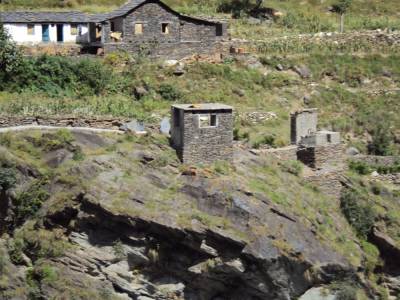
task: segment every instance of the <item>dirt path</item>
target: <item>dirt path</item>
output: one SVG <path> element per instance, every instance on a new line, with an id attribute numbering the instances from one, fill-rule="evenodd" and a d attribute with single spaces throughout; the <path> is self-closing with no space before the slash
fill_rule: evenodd
<path id="1" fill-rule="evenodd" d="M 29 130 L 54 130 L 65 129 L 69 130 L 73 132 L 86 132 L 105 133 L 112 133 L 123 134 L 124 132 L 120 130 L 106 129 L 95 128 L 83 127 L 61 127 L 55 126 L 33 125 L 23 125 L 25 126 L 20 126 L 10 127 L 0 128 L 0 133 L 15 132 Z"/>

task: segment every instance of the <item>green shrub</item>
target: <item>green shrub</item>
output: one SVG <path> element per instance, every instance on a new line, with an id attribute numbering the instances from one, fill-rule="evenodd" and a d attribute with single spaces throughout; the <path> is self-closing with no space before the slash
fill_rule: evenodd
<path id="1" fill-rule="evenodd" d="M 161 84 L 159 88 L 158 87 L 158 92 L 161 96 L 164 99 L 170 101 L 176 101 L 182 98 L 182 95 L 180 91 L 176 89 L 173 85 L 167 84 Z"/>
<path id="2" fill-rule="evenodd" d="M 15 186 L 16 182 L 16 173 L 14 169 L 10 168 L 2 168 L 1 166 L 0 171 L 0 186 L 2 190 L 7 190 Z"/>
<path id="3" fill-rule="evenodd" d="M 10 260 L 15 264 L 22 264 L 24 260 L 23 259 L 23 253 L 24 243 L 22 239 L 16 238 L 8 242 L 8 253 L 9 251 Z"/>
<path id="4" fill-rule="evenodd" d="M 375 218 L 375 213 L 371 207 L 366 204 L 362 204 L 363 200 L 361 195 L 357 192 L 353 190 L 346 190 L 341 197 L 341 209 L 346 218 L 351 226 L 355 229 L 358 235 L 362 238 L 366 238 L 370 232 L 374 224 Z"/>
<path id="5" fill-rule="evenodd" d="M 364 264 L 366 271 L 367 275 L 373 273 L 376 267 L 380 265 L 381 265 L 380 253 L 377 247 L 374 245 L 365 241 L 361 241 L 361 246 L 364 252 L 365 256 L 365 260 Z"/>
<path id="6" fill-rule="evenodd" d="M 4 28 L 2 24 L 0 24 L 0 83 L 8 78 L 17 69 L 18 69 L 22 61 L 22 56 L 15 43 L 11 41 L 8 34 Z"/>
<path id="7" fill-rule="evenodd" d="M 27 278 L 28 282 L 37 281 L 35 282 L 42 283 L 48 283 L 56 281 L 58 276 L 57 273 L 53 267 L 49 265 L 45 264 L 41 264 L 41 265 L 28 269 L 27 274 Z"/>
<path id="8" fill-rule="evenodd" d="M 393 141 L 393 138 L 390 131 L 389 125 L 385 123 L 379 122 L 377 122 L 377 124 L 373 131 L 372 136 L 372 140 L 368 146 L 369 153 L 373 155 L 377 155 L 382 156 L 391 155 L 391 145 Z"/>
<path id="9" fill-rule="evenodd" d="M 38 179 L 33 182 L 26 191 L 21 192 L 14 200 L 14 204 L 15 208 L 14 210 L 15 214 L 15 220 L 17 224 L 20 224 L 27 219 L 34 216 L 41 207 L 44 201 L 48 199 L 50 195 L 44 187 L 47 183 L 47 181 L 43 179 Z"/>
<path id="10" fill-rule="evenodd" d="M 350 169 L 361 175 L 366 175 L 371 174 L 373 170 L 371 168 L 368 164 L 362 161 L 350 161 L 349 166 Z"/>
<path id="11" fill-rule="evenodd" d="M 339 300 L 357 300 L 357 292 L 358 288 L 351 284 L 342 284 L 338 290 L 336 295 L 336 299 Z"/>
<path id="12" fill-rule="evenodd" d="M 0 90 L 5 90 L 13 92 L 18 91 L 29 90 L 39 92 L 43 92 L 51 96 L 72 96 L 76 95 L 81 96 L 99 95 L 107 92 L 115 76 L 111 69 L 100 61 L 95 59 L 82 59 L 78 60 L 67 57 L 50 56 L 45 55 L 35 58 L 24 58 L 19 65 L 7 74 L 3 76 L 3 80 L 0 80 Z"/>
<path id="13" fill-rule="evenodd" d="M 281 169 L 291 174 L 298 176 L 300 175 L 303 169 L 303 164 L 298 161 L 291 160 L 287 161 L 283 161 L 281 164 Z"/>
<path id="14" fill-rule="evenodd" d="M 272 147 L 276 147 L 275 140 L 275 136 L 271 135 L 266 135 L 268 136 L 265 136 L 253 143 L 253 148 L 258 149 L 263 145 L 268 145 Z"/>

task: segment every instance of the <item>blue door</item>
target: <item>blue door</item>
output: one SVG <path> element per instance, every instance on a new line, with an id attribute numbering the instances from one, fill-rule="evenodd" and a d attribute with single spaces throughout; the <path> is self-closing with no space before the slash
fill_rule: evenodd
<path id="1" fill-rule="evenodd" d="M 48 42 L 50 41 L 49 30 L 49 25 L 47 24 L 43 24 L 42 27 L 42 41 L 44 42 Z"/>

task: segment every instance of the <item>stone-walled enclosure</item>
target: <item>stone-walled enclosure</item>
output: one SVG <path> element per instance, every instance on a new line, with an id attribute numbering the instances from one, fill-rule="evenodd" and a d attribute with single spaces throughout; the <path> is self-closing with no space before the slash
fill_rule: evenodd
<path id="1" fill-rule="evenodd" d="M 212 163 L 218 160 L 231 160 L 233 152 L 233 126 L 234 120 L 232 107 L 221 104 L 202 104 L 196 105 L 183 104 L 179 105 L 173 105 L 171 109 L 172 120 L 171 129 L 171 141 L 179 156 L 183 163 L 191 164 L 202 163 Z"/>

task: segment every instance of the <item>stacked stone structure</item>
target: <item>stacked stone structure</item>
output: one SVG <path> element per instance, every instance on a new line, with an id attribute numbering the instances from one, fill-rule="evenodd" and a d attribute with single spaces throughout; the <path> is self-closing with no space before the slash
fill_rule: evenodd
<path id="1" fill-rule="evenodd" d="M 197 105 L 183 104 L 178 105 L 173 105 L 171 109 L 172 118 L 171 131 L 171 139 L 173 147 L 177 150 L 178 155 L 183 163 L 191 164 L 204 163 L 208 164 L 220 160 L 231 160 L 233 152 L 233 127 L 234 123 L 233 110 L 231 106 L 220 104 L 201 104 Z"/>
<path id="2" fill-rule="evenodd" d="M 320 169 L 325 167 L 342 166 L 344 159 L 344 148 L 341 144 L 340 132 L 324 131 L 317 131 L 318 117 L 318 113 L 317 109 L 313 108 L 292 113 L 290 118 L 291 122 L 291 144 L 298 145 L 297 158 L 306 165 L 314 169 Z"/>

